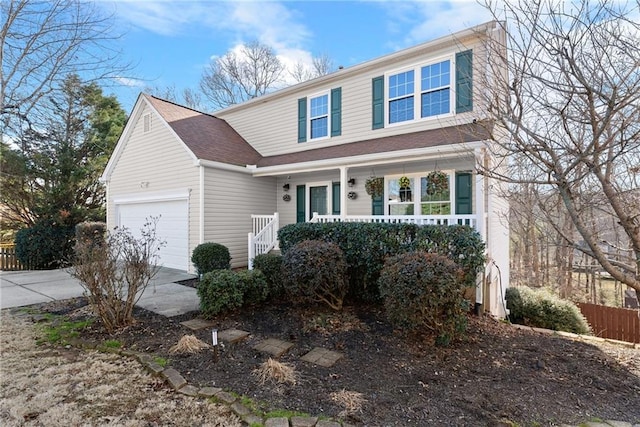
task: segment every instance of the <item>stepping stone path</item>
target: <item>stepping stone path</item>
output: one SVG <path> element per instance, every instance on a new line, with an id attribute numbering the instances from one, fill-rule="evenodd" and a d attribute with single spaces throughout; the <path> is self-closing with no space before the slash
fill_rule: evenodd
<path id="1" fill-rule="evenodd" d="M 236 329 L 228 329 L 222 331 L 218 333 L 218 338 L 222 341 L 232 344 L 234 344 L 248 337 L 251 334 L 248 332 Z"/>
<path id="2" fill-rule="evenodd" d="M 301 360 L 324 367 L 330 367 L 343 357 L 343 354 L 319 347 L 316 347 L 308 353 L 301 357 Z M 258 351 L 268 353 L 276 357 L 280 357 L 295 345 L 292 343 L 273 338 L 269 338 L 256 344 L 253 348 Z M 235 344 L 247 338 L 250 334 L 249 332 L 236 329 L 228 329 L 218 332 L 218 338 L 222 341 L 231 344 Z M 181 324 L 195 331 L 206 329 L 212 329 L 215 324 L 211 321 L 199 318 L 195 318 L 184 322 L 181 322 Z"/>
<path id="3" fill-rule="evenodd" d="M 292 343 L 272 338 L 269 338 L 259 343 L 253 347 L 255 350 L 264 352 L 269 353 L 275 356 L 275 357 L 279 357 L 295 345 Z"/>
<path id="4" fill-rule="evenodd" d="M 340 353 L 319 347 L 316 347 L 308 353 L 301 357 L 301 360 L 315 364 L 325 367 L 330 367 L 334 365 L 343 355 Z"/>
<path id="5" fill-rule="evenodd" d="M 214 322 L 199 318 L 195 318 L 190 320 L 182 322 L 181 323 L 181 324 L 195 331 L 202 330 L 202 329 L 211 328 L 214 326 Z"/>

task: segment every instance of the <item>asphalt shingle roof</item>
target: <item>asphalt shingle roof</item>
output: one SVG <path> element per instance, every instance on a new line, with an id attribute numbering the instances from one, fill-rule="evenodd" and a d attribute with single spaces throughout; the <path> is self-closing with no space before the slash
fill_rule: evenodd
<path id="1" fill-rule="evenodd" d="M 148 95 L 143 95 L 152 105 L 198 159 L 207 160 L 242 166 L 253 165 L 264 167 L 317 161 L 322 160 L 414 149 L 485 140 L 490 138 L 490 132 L 485 123 L 473 123 L 384 137 L 285 154 L 263 157 L 225 121 L 214 116 L 185 107 Z"/>

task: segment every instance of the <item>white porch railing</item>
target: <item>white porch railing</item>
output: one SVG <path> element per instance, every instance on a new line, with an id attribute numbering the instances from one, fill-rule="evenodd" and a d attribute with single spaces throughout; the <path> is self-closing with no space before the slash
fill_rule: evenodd
<path id="1" fill-rule="evenodd" d="M 253 260 L 258 255 L 267 253 L 273 249 L 278 249 L 277 233 L 279 229 L 279 215 L 277 212 L 272 215 L 251 215 L 252 221 L 252 232 L 248 233 L 248 270 L 253 269 Z"/>
<path id="2" fill-rule="evenodd" d="M 318 223 L 341 222 L 361 222 L 384 223 L 412 223 L 422 225 L 467 225 L 477 229 L 478 220 L 476 215 L 427 215 L 423 216 L 405 215 L 350 215 L 343 217 L 339 215 L 320 215 L 314 212 L 310 222 Z M 248 268 L 253 270 L 253 259 L 258 255 L 267 253 L 273 249 L 278 249 L 277 233 L 279 229 L 279 214 L 275 213 L 272 215 L 252 215 L 252 232 L 248 233 Z"/>
<path id="3" fill-rule="evenodd" d="M 315 212 L 310 222 L 317 222 L 321 223 L 334 222 L 362 222 L 385 223 L 412 223 L 422 225 L 467 225 L 477 229 L 477 216 L 472 214 L 466 215 L 426 215 L 422 216 L 410 215 L 350 215 L 343 217 L 339 215 L 319 215 Z"/>

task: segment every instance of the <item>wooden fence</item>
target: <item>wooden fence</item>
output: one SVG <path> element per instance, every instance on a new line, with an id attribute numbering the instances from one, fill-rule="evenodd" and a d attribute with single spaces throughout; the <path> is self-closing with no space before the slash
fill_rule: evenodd
<path id="1" fill-rule="evenodd" d="M 640 343 L 640 310 L 620 308 L 587 303 L 579 303 L 578 305 L 582 313 L 586 318 L 592 329 L 594 335 L 604 338 L 614 339 L 629 342 Z"/>
<path id="2" fill-rule="evenodd" d="M 30 269 L 28 265 L 24 265 L 17 260 L 15 249 L 15 246 L 11 245 L 0 245 L 0 270 L 5 271 L 11 271 L 28 270 Z"/>

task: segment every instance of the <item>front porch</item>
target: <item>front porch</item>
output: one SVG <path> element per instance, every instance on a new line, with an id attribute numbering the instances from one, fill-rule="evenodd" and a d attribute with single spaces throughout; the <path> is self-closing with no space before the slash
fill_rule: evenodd
<path id="1" fill-rule="evenodd" d="M 376 223 L 409 223 L 421 225 L 465 225 L 470 226 L 479 231 L 480 222 L 477 215 L 473 214 L 445 215 L 322 215 L 314 212 L 309 222 L 316 223 L 343 222 Z M 253 259 L 258 255 L 267 253 L 278 248 L 277 232 L 280 228 L 280 216 L 277 212 L 272 215 L 252 215 L 252 222 L 253 230 L 248 235 L 248 268 L 253 269 Z"/>

